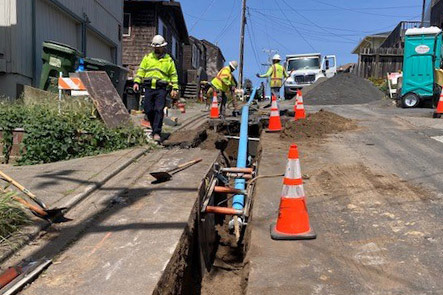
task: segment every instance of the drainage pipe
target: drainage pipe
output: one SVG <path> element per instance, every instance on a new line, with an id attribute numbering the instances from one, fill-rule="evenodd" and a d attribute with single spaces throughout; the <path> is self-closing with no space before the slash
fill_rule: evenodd
<path id="1" fill-rule="evenodd" d="M 246 168 L 247 160 L 248 152 L 247 154 L 248 142 L 248 138 L 249 116 L 249 107 L 253 100 L 256 94 L 257 89 L 254 88 L 250 97 L 246 105 L 242 107 L 241 128 L 240 126 L 239 143 L 237 157 L 237 168 Z M 245 202 L 245 198 L 243 194 L 238 194 L 233 197 L 233 209 L 239 210 L 243 210 Z M 246 179 L 236 179 L 234 188 L 241 190 L 245 190 L 246 184 Z"/>

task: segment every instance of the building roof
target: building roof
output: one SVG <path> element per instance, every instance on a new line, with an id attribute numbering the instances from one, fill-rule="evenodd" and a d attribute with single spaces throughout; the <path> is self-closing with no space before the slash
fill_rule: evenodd
<path id="1" fill-rule="evenodd" d="M 216 45 L 210 42 L 205 39 L 202 39 L 201 42 L 202 42 L 207 46 L 209 46 L 218 50 L 223 60 L 226 61 L 225 57 L 224 57 L 222 52 L 220 48 Z"/>
<path id="2" fill-rule="evenodd" d="M 174 18 L 177 23 L 177 29 L 182 38 L 183 43 L 188 44 L 189 44 L 189 37 L 186 24 L 181 7 L 180 3 L 179 2 L 171 1 L 160 1 L 165 8 L 167 9 L 171 9 L 172 13 L 174 14 Z M 158 1 L 153 1 L 156 2 L 160 2 Z"/>
<path id="3" fill-rule="evenodd" d="M 365 36 L 354 49 L 352 52 L 354 54 L 359 54 L 360 52 L 360 48 L 362 48 L 365 44 L 370 43 L 371 43 L 376 39 L 380 40 L 384 40 L 390 35 L 391 31 L 387 31 L 389 32 L 382 32 L 369 35 Z"/>

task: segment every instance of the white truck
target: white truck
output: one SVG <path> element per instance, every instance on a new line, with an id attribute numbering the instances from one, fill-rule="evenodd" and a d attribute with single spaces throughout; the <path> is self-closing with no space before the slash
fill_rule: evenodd
<path id="1" fill-rule="evenodd" d="M 327 55 L 322 58 L 321 53 L 311 53 L 309 54 L 305 54 L 287 55 L 286 58 L 285 67 L 289 75 L 284 84 L 284 95 L 285 99 L 289 99 L 293 98 L 297 90 L 312 84 L 320 78 L 323 77 L 329 78 L 335 76 L 337 71 L 336 55 Z"/>

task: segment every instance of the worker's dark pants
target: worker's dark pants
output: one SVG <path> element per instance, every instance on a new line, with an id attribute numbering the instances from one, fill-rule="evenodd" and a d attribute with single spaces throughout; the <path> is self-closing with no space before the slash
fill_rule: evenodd
<path id="1" fill-rule="evenodd" d="M 226 110 L 226 106 L 228 98 L 227 97 L 226 93 L 222 91 L 219 91 L 218 94 L 218 99 L 220 103 L 220 114 L 224 116 L 225 116 Z"/>
<path id="2" fill-rule="evenodd" d="M 153 131 L 152 135 L 156 134 L 160 135 L 161 133 L 164 115 L 164 110 L 166 103 L 167 89 L 146 89 L 145 93 L 144 106 L 145 115 L 146 114 L 151 125 Z"/>
<path id="3" fill-rule="evenodd" d="M 280 87 L 271 87 L 271 95 L 275 95 L 276 99 L 279 99 L 280 97 Z"/>

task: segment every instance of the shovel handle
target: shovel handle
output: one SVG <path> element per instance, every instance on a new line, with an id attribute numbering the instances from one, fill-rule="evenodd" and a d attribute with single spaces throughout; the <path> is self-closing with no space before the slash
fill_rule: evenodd
<path id="1" fill-rule="evenodd" d="M 193 165 L 202 161 L 202 158 L 198 158 L 200 159 L 197 159 L 181 164 L 176 167 L 176 169 L 180 169 L 188 166 Z"/>
<path id="2" fill-rule="evenodd" d="M 33 200 L 40 206 L 44 209 L 46 209 L 47 208 L 45 204 L 40 200 L 38 199 L 36 195 L 35 195 L 30 191 L 22 185 L 0 170 L 0 177 L 1 177 L 13 185 Z"/>

